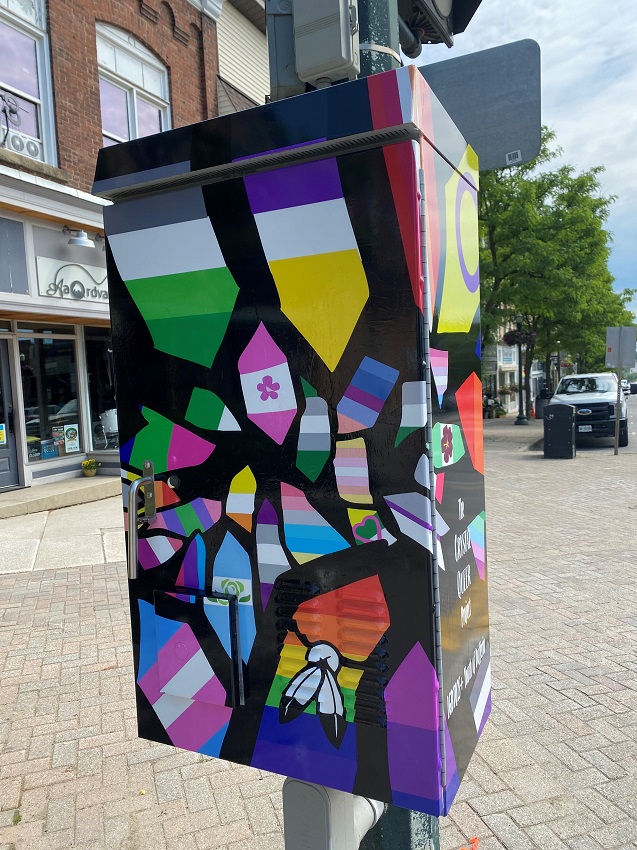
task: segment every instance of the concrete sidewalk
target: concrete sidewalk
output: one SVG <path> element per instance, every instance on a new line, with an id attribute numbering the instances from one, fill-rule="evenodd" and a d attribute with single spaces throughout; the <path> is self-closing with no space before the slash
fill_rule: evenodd
<path id="1" fill-rule="evenodd" d="M 634 850 L 637 846 L 637 611 L 634 572 L 634 527 L 637 514 L 637 454 L 630 452 L 614 457 L 611 447 L 600 443 L 569 460 L 545 460 L 537 447 L 543 423 L 517 426 L 508 418 L 485 421 L 485 444 L 494 710 L 449 817 L 441 820 L 441 850 L 457 850 L 478 835 L 480 850 Z M 0 521 L 1 549 L 36 539 L 38 549 L 0 562 L 0 681 L 0 850 L 209 850 L 283 850 L 280 777 L 137 739 L 120 497 Z"/>

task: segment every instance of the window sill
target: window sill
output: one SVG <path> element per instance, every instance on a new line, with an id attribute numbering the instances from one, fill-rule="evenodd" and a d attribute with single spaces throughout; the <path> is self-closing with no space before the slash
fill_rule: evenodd
<path id="1" fill-rule="evenodd" d="M 67 172 L 61 169 L 8 150 L 0 147 L 0 163 L 2 163 L 33 174 L 45 177 L 60 183 L 69 184 L 69 177 Z"/>

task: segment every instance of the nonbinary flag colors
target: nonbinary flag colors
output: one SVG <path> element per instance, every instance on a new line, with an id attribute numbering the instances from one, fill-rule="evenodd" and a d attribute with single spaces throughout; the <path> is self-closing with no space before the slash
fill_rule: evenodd
<path id="1" fill-rule="evenodd" d="M 371 358 L 366 356 L 356 371 L 343 397 L 337 407 L 339 433 L 350 433 L 372 427 L 375 423 L 385 402 L 393 388 L 398 378 L 399 372 L 395 369 Z"/>
<path id="2" fill-rule="evenodd" d="M 308 341 L 330 370 L 334 371 L 344 351 L 368 297 L 368 285 L 343 193 L 336 159 L 331 158 L 286 167 L 247 176 L 244 180 L 250 205 L 272 275 L 279 294 L 282 311 Z"/>
<path id="3" fill-rule="evenodd" d="M 369 489 L 369 478 L 366 447 L 363 438 L 336 442 L 336 454 L 334 460 L 334 466 L 338 491 L 341 498 L 349 502 L 361 504 L 371 504 L 373 500 Z"/>
<path id="4" fill-rule="evenodd" d="M 241 382 L 248 418 L 276 442 L 281 446 L 298 411 L 287 358 L 271 337 L 263 323 L 260 323 L 254 335 L 238 361 Z"/>
<path id="5" fill-rule="evenodd" d="M 310 505 L 302 491 L 282 482 L 281 487 L 281 498 L 284 520 L 284 532 L 286 545 L 298 563 L 304 563 L 327 554 L 349 548 L 347 541 Z"/>
<path id="6" fill-rule="evenodd" d="M 426 383 L 422 381 L 402 383 L 402 412 L 401 421 L 395 443 L 396 447 L 411 433 L 418 429 L 426 426 L 427 418 L 426 393 Z"/>
<path id="7" fill-rule="evenodd" d="M 256 480 L 250 468 L 247 466 L 235 475 L 231 482 L 226 504 L 226 512 L 228 517 L 232 519 L 248 531 L 252 530 L 252 516 L 254 511 L 256 488 Z"/>

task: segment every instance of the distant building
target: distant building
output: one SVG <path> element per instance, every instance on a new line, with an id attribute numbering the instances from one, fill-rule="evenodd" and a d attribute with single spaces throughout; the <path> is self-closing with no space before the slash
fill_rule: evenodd
<path id="1" fill-rule="evenodd" d="M 127 3 L 107 0 L 0 0 L 0 427 L 0 489 L 79 475 L 81 461 L 90 453 L 101 461 L 104 472 L 118 473 L 116 396 L 113 378 L 102 218 L 103 201 L 90 194 L 98 149 L 263 103 L 268 85 L 264 0 L 137 0 Z"/>

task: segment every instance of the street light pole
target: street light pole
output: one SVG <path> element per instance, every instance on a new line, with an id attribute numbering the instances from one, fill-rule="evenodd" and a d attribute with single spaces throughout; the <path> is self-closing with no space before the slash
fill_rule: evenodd
<path id="1" fill-rule="evenodd" d="M 523 318 L 519 313 L 516 317 L 516 325 L 518 332 L 518 382 L 519 404 L 518 415 L 515 421 L 514 425 L 529 425 L 528 419 L 524 412 L 523 381 L 522 358 L 522 349 L 521 334 Z"/>

